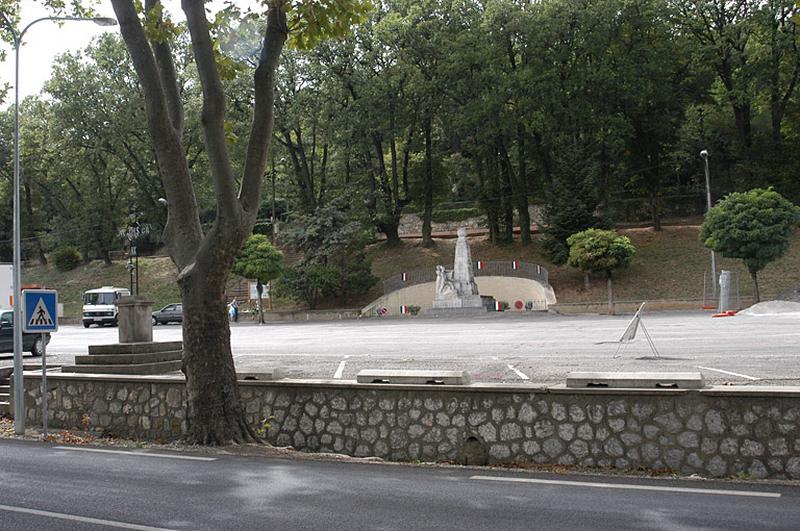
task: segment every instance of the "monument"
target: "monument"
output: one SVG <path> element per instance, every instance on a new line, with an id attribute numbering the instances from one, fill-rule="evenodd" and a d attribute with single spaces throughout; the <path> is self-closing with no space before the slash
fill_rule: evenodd
<path id="1" fill-rule="evenodd" d="M 452 270 L 447 270 L 441 265 L 436 265 L 436 278 L 434 298 L 432 308 L 439 309 L 484 308 L 474 278 L 473 264 L 465 228 L 460 228 L 457 233 L 458 237 L 455 252 L 454 265 Z"/>

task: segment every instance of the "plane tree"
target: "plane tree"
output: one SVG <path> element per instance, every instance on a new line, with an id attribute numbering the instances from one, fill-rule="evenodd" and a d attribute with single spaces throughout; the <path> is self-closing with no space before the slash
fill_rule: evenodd
<path id="1" fill-rule="evenodd" d="M 230 5 L 210 21 L 204 2 L 185 0 L 181 3 L 191 41 L 192 55 L 202 93 L 201 123 L 207 158 L 207 169 L 216 200 L 216 215 L 207 230 L 201 226 L 192 173 L 183 143 L 184 110 L 178 86 L 172 42 L 178 27 L 167 17 L 159 0 L 145 0 L 141 13 L 135 0 L 111 0 L 122 35 L 138 77 L 144 98 L 148 129 L 154 147 L 168 205 L 168 217 L 163 236 L 168 251 L 177 268 L 184 313 L 183 329 L 187 403 L 187 441 L 202 444 L 222 444 L 258 440 L 256 432 L 246 421 L 238 390 L 230 344 L 230 332 L 225 310 L 225 285 L 241 246 L 250 235 L 257 218 L 274 119 L 274 86 L 281 53 L 288 38 L 297 47 L 309 48 L 324 38 L 344 34 L 364 13 L 369 5 L 361 0 L 271 0 L 265 3 L 266 15 L 240 11 Z M 237 61 L 221 53 L 215 37 L 244 20 L 257 22 L 261 28 L 262 46 L 253 75 L 252 122 L 247 135 L 243 161 L 237 173 L 232 165 L 226 128 L 226 96 L 223 82 Z"/>

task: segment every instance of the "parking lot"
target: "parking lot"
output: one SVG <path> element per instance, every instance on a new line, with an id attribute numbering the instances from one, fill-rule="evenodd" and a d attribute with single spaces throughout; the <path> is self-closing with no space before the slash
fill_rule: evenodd
<path id="1" fill-rule="evenodd" d="M 569 371 L 700 371 L 710 383 L 744 385 L 800 385 L 800 319 L 797 315 L 743 316 L 713 319 L 706 312 L 645 314 L 643 320 L 660 355 L 653 354 L 641 331 L 633 343 L 621 346 L 606 342 L 618 339 L 632 316 L 564 316 L 544 313 L 528 314 L 490 314 L 476 318 L 433 319 L 417 317 L 320 322 L 279 323 L 260 326 L 250 322 L 232 324 L 232 347 L 238 371 L 256 371 L 279 366 L 289 378 L 354 379 L 358 371 L 366 368 L 467 370 L 477 382 L 525 382 L 562 383 Z M 86 354 L 88 345 L 115 343 L 118 329 L 63 326 L 48 346 L 48 363 L 71 364 L 76 354 Z M 155 340 L 180 340 L 180 324 L 155 327 Z M 11 366 L 11 354 L 0 356 L 0 366 Z M 37 363 L 26 354 L 25 363 Z"/>

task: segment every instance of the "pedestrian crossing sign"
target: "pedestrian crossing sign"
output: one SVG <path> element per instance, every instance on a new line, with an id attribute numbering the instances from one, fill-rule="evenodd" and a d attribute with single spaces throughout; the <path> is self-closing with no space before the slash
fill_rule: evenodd
<path id="1" fill-rule="evenodd" d="M 33 289 L 22 291 L 23 332 L 30 333 L 54 332 L 58 330 L 57 302 L 57 292 L 54 290 Z"/>

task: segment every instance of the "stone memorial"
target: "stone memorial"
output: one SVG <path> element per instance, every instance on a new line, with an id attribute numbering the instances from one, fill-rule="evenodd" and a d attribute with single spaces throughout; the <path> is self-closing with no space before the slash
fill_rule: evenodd
<path id="1" fill-rule="evenodd" d="M 455 251 L 454 266 L 452 270 L 448 270 L 440 265 L 436 265 L 436 279 L 434 297 L 432 309 L 452 309 L 471 308 L 484 309 L 474 278 L 473 264 L 465 228 L 460 228 L 457 233 L 458 237 Z"/>

